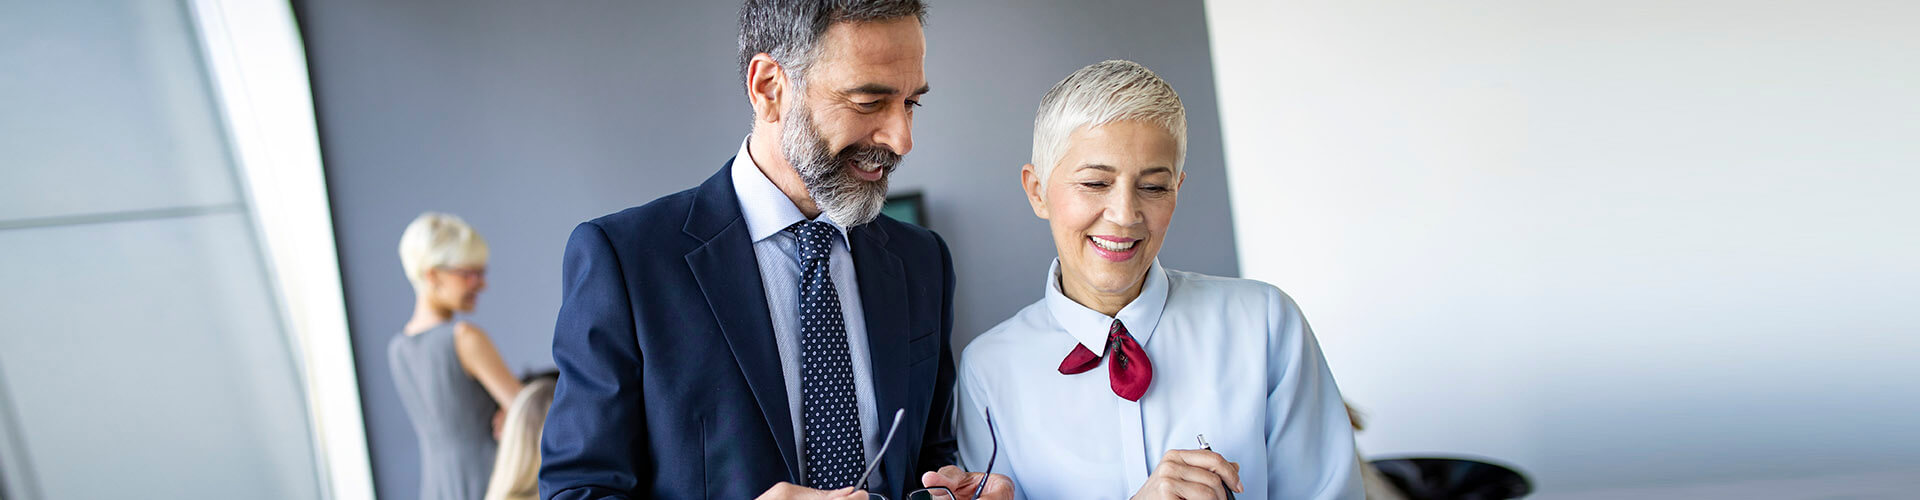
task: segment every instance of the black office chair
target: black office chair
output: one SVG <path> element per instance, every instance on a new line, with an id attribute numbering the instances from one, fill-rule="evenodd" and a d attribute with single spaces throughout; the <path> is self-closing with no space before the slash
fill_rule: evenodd
<path id="1" fill-rule="evenodd" d="M 1532 492 L 1531 484 L 1526 476 L 1512 468 L 1487 462 L 1457 458 L 1400 458 L 1370 461 L 1409 500 L 1502 500 L 1522 498 Z"/>

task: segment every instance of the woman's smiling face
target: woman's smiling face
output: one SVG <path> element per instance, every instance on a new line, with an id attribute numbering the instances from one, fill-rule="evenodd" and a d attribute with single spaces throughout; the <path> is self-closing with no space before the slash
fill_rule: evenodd
<path id="1" fill-rule="evenodd" d="M 1062 290 L 1070 297 L 1086 305 L 1089 300 L 1124 305 L 1138 294 L 1145 275 L 1161 247 L 1177 204 L 1177 194 L 1185 174 L 1175 170 L 1180 155 L 1176 138 L 1163 126 L 1136 120 L 1125 120 L 1076 130 L 1069 136 L 1067 149 L 1053 169 L 1043 175 L 1032 164 L 1023 169 L 1022 180 L 1037 216 L 1048 220 L 1060 261 Z"/>

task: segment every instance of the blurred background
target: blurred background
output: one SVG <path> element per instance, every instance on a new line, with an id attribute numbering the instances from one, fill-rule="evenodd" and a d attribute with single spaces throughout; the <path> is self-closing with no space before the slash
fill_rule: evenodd
<path id="1" fill-rule="evenodd" d="M 1105 59 L 1137 60 L 1178 89 L 1189 111 L 1188 179 L 1162 261 L 1168 268 L 1268 280 L 1303 306 L 1347 399 L 1369 417 L 1359 445 L 1371 456 L 1462 456 L 1509 465 L 1531 476 L 1536 498 L 1911 498 L 1920 480 L 1920 223 L 1920 4 L 1909 2 L 1409 1 L 930 1 L 926 71 L 933 90 L 917 113 L 914 150 L 892 180 L 894 193 L 918 195 L 920 221 L 950 243 L 959 280 L 954 350 L 1040 296 L 1053 245 L 1017 187 L 1040 94 L 1076 68 Z M 14 499 L 137 497 L 413 498 L 420 480 L 418 448 L 387 364 L 386 345 L 408 319 L 413 298 L 395 250 L 403 227 L 424 210 L 459 213 L 491 243 L 488 288 L 476 313 L 515 374 L 548 370 L 564 240 L 576 223 L 693 186 L 720 168 L 747 134 L 750 116 L 735 72 L 737 2 L 97 0 L 0 3 L 0 498 Z"/>

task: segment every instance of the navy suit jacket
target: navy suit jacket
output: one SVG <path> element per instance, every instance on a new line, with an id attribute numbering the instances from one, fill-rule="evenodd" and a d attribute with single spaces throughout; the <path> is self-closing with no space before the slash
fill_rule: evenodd
<path id="1" fill-rule="evenodd" d="M 578 225 L 570 236 L 563 258 L 563 294 L 552 349 L 560 377 L 544 431 L 539 487 L 543 498 L 754 498 L 779 481 L 799 483 L 798 452 L 776 343 L 752 242 L 727 167 L 699 186 Z M 876 475 L 885 475 L 889 498 L 900 498 L 905 486 L 919 485 L 919 473 L 954 463 L 956 445 L 951 426 L 954 363 L 950 348 L 954 277 L 947 245 L 933 232 L 883 216 L 848 231 L 868 333 L 878 423 L 883 434 L 895 409 L 906 409 L 900 428 Z"/>

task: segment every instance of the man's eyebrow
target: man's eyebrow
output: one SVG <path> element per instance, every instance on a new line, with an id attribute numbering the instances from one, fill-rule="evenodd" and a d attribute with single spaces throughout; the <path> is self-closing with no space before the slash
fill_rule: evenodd
<path id="1" fill-rule="evenodd" d="M 878 83 L 869 83 L 844 91 L 849 94 L 855 94 L 885 96 L 897 95 L 899 92 L 898 88 Z M 914 91 L 912 95 L 922 95 L 930 92 L 930 86 L 924 85 Z"/>

